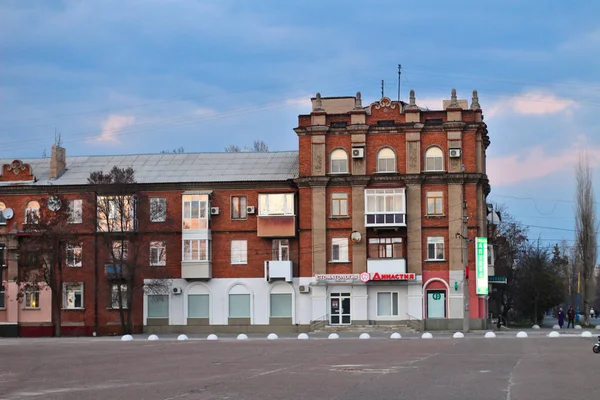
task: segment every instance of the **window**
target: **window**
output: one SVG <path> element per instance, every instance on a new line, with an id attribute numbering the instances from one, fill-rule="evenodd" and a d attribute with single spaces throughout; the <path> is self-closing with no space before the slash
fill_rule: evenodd
<path id="1" fill-rule="evenodd" d="M 427 192 L 427 215 L 443 215 L 443 193 L 440 191 L 436 191 L 434 192 Z"/>
<path id="2" fill-rule="evenodd" d="M 229 294 L 229 318 L 250 318 L 250 294 Z"/>
<path id="3" fill-rule="evenodd" d="M 120 240 L 118 241 L 113 241 L 112 244 L 112 253 L 113 261 L 117 262 L 128 258 L 128 241 L 124 240 Z"/>
<path id="4" fill-rule="evenodd" d="M 393 188 L 391 189 L 366 189 L 365 193 L 366 213 L 365 211 L 366 226 L 405 226 L 405 188 Z"/>
<path id="5" fill-rule="evenodd" d="M 368 258 L 378 259 L 381 258 L 403 258 L 402 238 L 370 238 L 368 242 Z"/>
<path id="6" fill-rule="evenodd" d="M 208 229 L 208 195 L 183 195 L 183 229 L 187 230 Z"/>
<path id="7" fill-rule="evenodd" d="M 6 220 L 3 214 L 3 210 L 7 209 L 6 208 L 5 204 L 2 202 L 0 202 L 0 225 L 6 225 Z"/>
<path id="8" fill-rule="evenodd" d="M 66 263 L 67 267 L 82 267 L 82 245 L 79 243 L 76 244 L 72 243 L 66 245 Z"/>
<path id="9" fill-rule="evenodd" d="M 348 195 L 345 193 L 332 193 L 332 216 L 348 216 Z"/>
<path id="10" fill-rule="evenodd" d="M 68 204 L 69 209 L 68 222 L 69 223 L 74 224 L 78 223 L 82 223 L 82 201 L 81 199 L 77 199 L 75 200 L 70 200 Z"/>
<path id="11" fill-rule="evenodd" d="M 189 294 L 188 297 L 188 318 L 209 318 L 209 294 Z"/>
<path id="12" fill-rule="evenodd" d="M 244 196 L 233 196 L 231 199 L 231 219 L 247 219 L 247 198 Z"/>
<path id="13" fill-rule="evenodd" d="M 68 309 L 79 309 L 84 307 L 83 294 L 83 283 L 63 283 L 63 308 Z"/>
<path id="14" fill-rule="evenodd" d="M 191 240 L 183 240 L 183 261 L 210 261 L 210 241 L 206 239 L 195 239 Z"/>
<path id="15" fill-rule="evenodd" d="M 247 240 L 231 240 L 231 264 L 247 264 Z"/>
<path id="16" fill-rule="evenodd" d="M 377 292 L 377 316 L 398 316 L 398 292 Z"/>
<path id="17" fill-rule="evenodd" d="M 0 244 L 0 268 L 3 267 L 7 266 L 6 247 L 6 245 L 1 243 Z M 2 279 L 1 269 L 0 270 L 0 283 Z"/>
<path id="18" fill-rule="evenodd" d="M 444 237 L 427 237 L 427 260 L 444 260 Z"/>
<path id="19" fill-rule="evenodd" d="M 272 241 L 272 256 L 271 260 L 276 261 L 289 261 L 289 239 L 276 239 Z"/>
<path id="20" fill-rule="evenodd" d="M 111 309 L 128 309 L 128 301 L 127 297 L 128 289 L 126 284 L 116 284 L 112 285 L 111 292 Z M 121 291 L 121 301 L 119 301 L 119 287 Z"/>
<path id="21" fill-rule="evenodd" d="M 166 241 L 150 241 L 150 266 L 166 266 Z"/>
<path id="22" fill-rule="evenodd" d="M 1 281 L 0 284 L 0 309 L 6 308 L 5 307 L 5 290 L 4 285 Z"/>
<path id="23" fill-rule="evenodd" d="M 166 222 L 166 214 L 167 208 L 166 198 L 150 198 L 150 222 Z"/>
<path id="24" fill-rule="evenodd" d="M 28 224 L 37 224 L 39 220 L 40 216 L 40 206 L 39 202 L 35 201 L 31 201 L 27 204 L 25 212 L 25 223 Z"/>
<path id="25" fill-rule="evenodd" d="M 378 152 L 377 159 L 377 172 L 396 172 L 396 161 L 395 154 L 392 149 L 388 148 L 383 148 Z"/>
<path id="26" fill-rule="evenodd" d="M 443 153 L 440 147 L 432 147 L 427 150 L 425 156 L 426 160 L 425 165 L 425 171 L 443 171 Z"/>
<path id="27" fill-rule="evenodd" d="M 348 157 L 346 151 L 342 149 L 335 149 L 331 154 L 331 173 L 348 173 Z"/>
<path id="28" fill-rule="evenodd" d="M 135 197 L 131 195 L 124 195 L 122 196 L 99 196 L 97 200 L 97 205 L 98 231 L 107 232 L 116 232 L 133 231 L 136 226 L 136 206 L 137 202 Z"/>
<path id="29" fill-rule="evenodd" d="M 349 262 L 348 255 L 348 238 L 332 238 L 332 256 L 331 260 L 339 262 Z"/>
<path id="30" fill-rule="evenodd" d="M 294 215 L 294 193 L 281 193 L 279 194 L 259 194 L 259 216 L 285 215 L 292 216 Z"/>
<path id="31" fill-rule="evenodd" d="M 292 294 L 270 294 L 270 318 L 292 318 Z"/>
<path id="32" fill-rule="evenodd" d="M 169 318 L 169 295 L 147 295 L 147 318 Z"/>
<path id="33" fill-rule="evenodd" d="M 40 307 L 39 304 L 39 289 L 35 288 L 26 289 L 26 290 L 24 294 L 25 300 L 25 308 L 28 309 L 36 309 Z"/>

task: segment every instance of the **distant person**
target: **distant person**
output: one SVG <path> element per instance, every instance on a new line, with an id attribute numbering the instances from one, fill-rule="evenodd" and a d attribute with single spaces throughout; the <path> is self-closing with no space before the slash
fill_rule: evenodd
<path id="1" fill-rule="evenodd" d="M 575 319 L 575 313 L 572 307 L 569 307 L 568 311 L 567 312 L 568 324 L 567 328 L 571 327 L 574 328 L 575 324 L 574 325 Z"/>
<path id="2" fill-rule="evenodd" d="M 561 330 L 562 329 L 563 329 L 564 324 L 565 314 L 562 308 L 560 308 L 558 312 L 558 324 Z"/>
<path id="3" fill-rule="evenodd" d="M 596 317 L 595 311 L 593 307 L 591 307 L 590 310 L 590 319 L 592 319 Z"/>

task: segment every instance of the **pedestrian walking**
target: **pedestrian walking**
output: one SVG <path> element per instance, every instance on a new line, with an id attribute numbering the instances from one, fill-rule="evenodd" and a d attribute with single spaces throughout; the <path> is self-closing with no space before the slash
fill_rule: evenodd
<path id="1" fill-rule="evenodd" d="M 567 328 L 571 327 L 574 328 L 575 324 L 574 325 L 575 319 L 575 313 L 571 305 L 568 310 L 567 312 L 568 324 Z"/>
<path id="2" fill-rule="evenodd" d="M 562 308 L 560 308 L 558 312 L 558 324 L 561 330 L 562 329 L 563 329 L 564 324 L 565 314 Z"/>
<path id="3" fill-rule="evenodd" d="M 593 307 L 591 307 L 590 310 L 590 319 L 596 318 L 595 317 L 595 311 Z"/>

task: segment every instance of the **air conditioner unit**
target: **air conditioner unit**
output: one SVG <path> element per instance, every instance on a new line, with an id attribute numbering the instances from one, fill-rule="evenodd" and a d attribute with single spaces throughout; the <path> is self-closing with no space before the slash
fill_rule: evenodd
<path id="1" fill-rule="evenodd" d="M 299 292 L 302 293 L 310 293 L 310 286 L 306 285 L 300 285 L 299 288 Z"/>
<path id="2" fill-rule="evenodd" d="M 364 148 L 360 147 L 356 147 L 352 149 L 352 158 L 357 159 L 365 158 L 364 157 Z"/>
<path id="3" fill-rule="evenodd" d="M 211 207 L 211 215 L 219 215 L 220 209 L 219 211 L 219 207 Z"/>
<path id="4" fill-rule="evenodd" d="M 247 214 L 254 214 L 255 212 L 255 207 L 253 206 L 247 206 Z"/>
<path id="5" fill-rule="evenodd" d="M 173 287 L 172 290 L 174 295 L 181 295 L 182 293 L 182 289 L 179 287 Z"/>
<path id="6" fill-rule="evenodd" d="M 452 158 L 459 158 L 461 155 L 461 149 L 449 149 L 449 157 Z"/>

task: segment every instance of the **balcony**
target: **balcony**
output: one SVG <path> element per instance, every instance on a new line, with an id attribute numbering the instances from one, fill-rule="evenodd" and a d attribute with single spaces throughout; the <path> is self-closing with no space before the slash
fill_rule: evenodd
<path id="1" fill-rule="evenodd" d="M 212 266 L 210 261 L 186 261 L 181 263 L 181 275 L 183 279 L 212 279 Z"/>
<path id="2" fill-rule="evenodd" d="M 257 237 L 274 238 L 296 237 L 296 217 L 293 215 L 263 216 L 259 215 L 257 219 Z"/>
<path id="3" fill-rule="evenodd" d="M 293 266 L 292 261 L 265 261 L 265 279 L 268 281 L 279 280 L 283 280 L 287 282 L 291 282 L 293 275 Z"/>
<path id="4" fill-rule="evenodd" d="M 406 205 L 405 188 L 375 188 L 371 189 L 365 189 L 365 227 L 402 227 L 406 226 Z"/>
<path id="5" fill-rule="evenodd" d="M 406 214 L 402 213 L 380 213 L 365 213 L 365 227 L 402 227 L 406 226 Z"/>
<path id="6" fill-rule="evenodd" d="M 380 259 L 367 259 L 367 271 L 372 277 L 374 273 L 385 274 L 406 274 L 406 259 L 400 258 L 382 258 Z"/>

